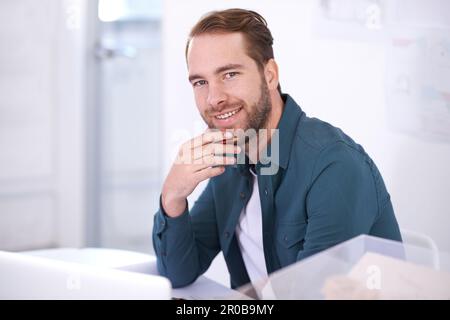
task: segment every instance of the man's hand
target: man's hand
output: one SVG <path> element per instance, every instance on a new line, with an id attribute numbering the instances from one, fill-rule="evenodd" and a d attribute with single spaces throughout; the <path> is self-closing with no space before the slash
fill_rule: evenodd
<path id="1" fill-rule="evenodd" d="M 172 217 L 176 217 L 182 214 L 186 208 L 186 199 L 194 190 L 200 182 L 209 178 L 222 174 L 225 170 L 225 165 L 231 165 L 236 163 L 235 157 L 227 156 L 224 154 L 236 154 L 240 153 L 240 147 L 233 144 L 233 134 L 230 132 L 208 131 L 203 134 L 184 143 L 180 149 L 177 158 L 170 171 L 164 183 L 162 193 L 162 206 L 168 216 Z"/>

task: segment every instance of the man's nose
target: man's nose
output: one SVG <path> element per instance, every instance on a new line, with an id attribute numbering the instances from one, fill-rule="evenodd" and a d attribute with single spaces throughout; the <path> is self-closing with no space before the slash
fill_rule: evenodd
<path id="1" fill-rule="evenodd" d="M 226 93 L 221 86 L 216 84 L 212 86 L 210 83 L 209 88 L 207 102 L 212 108 L 220 111 L 226 104 L 225 102 L 226 102 L 227 97 Z"/>

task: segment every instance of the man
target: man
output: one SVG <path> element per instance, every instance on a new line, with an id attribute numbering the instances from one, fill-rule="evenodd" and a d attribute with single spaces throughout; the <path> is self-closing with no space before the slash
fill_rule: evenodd
<path id="1" fill-rule="evenodd" d="M 159 210 L 155 215 L 153 237 L 159 272 L 170 279 L 174 288 L 188 285 L 207 270 L 215 256 L 222 250 L 230 275 L 232 289 L 257 280 L 279 269 L 361 234 L 365 234 L 402 241 L 388 192 L 374 163 L 361 147 L 339 129 L 317 119 L 309 118 L 289 95 L 281 93 L 278 70 L 272 50 L 273 38 L 263 17 L 253 11 L 230 9 L 208 14 L 195 25 L 190 34 L 186 48 L 186 60 L 197 107 L 210 130 L 184 144 L 163 185 Z M 278 134 L 279 148 L 273 164 L 279 169 L 270 174 L 260 174 L 267 165 L 262 163 L 262 154 L 269 149 L 275 137 L 274 132 Z M 205 189 L 189 212 L 187 198 L 200 182 L 210 179 Z M 236 145 L 232 131 L 254 129 L 258 134 Z M 249 148 L 250 139 L 259 139 L 259 130 L 270 133 L 258 142 L 256 153 Z M 229 155 L 245 153 L 248 163 L 236 165 L 236 159 Z M 187 157 L 190 161 L 179 161 Z"/>

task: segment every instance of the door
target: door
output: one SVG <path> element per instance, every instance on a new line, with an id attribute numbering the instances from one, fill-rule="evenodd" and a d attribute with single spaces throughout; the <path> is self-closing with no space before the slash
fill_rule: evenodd
<path id="1" fill-rule="evenodd" d="M 96 57 L 97 69 L 95 86 L 99 89 L 94 91 L 97 111 L 93 116 L 97 119 L 92 127 L 91 134 L 92 153 L 90 153 L 92 168 L 90 179 L 93 193 L 90 197 L 90 218 L 89 245 L 119 248 L 147 252 L 152 252 L 151 237 L 153 214 L 158 205 L 161 182 L 161 147 L 160 143 L 161 121 L 161 2 L 142 0 L 104 1 L 100 0 L 98 8 L 98 39 L 93 53 Z"/>

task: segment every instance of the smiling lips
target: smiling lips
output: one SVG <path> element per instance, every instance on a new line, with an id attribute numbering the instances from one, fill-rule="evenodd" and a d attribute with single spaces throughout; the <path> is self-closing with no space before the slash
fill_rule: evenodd
<path id="1" fill-rule="evenodd" d="M 232 111 L 229 111 L 229 112 L 218 115 L 215 116 L 216 119 L 220 120 L 224 120 L 234 115 L 239 112 L 242 108 L 243 107 L 239 107 L 239 108 Z"/>

